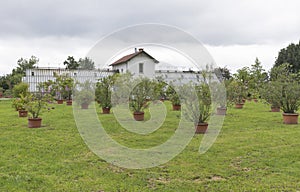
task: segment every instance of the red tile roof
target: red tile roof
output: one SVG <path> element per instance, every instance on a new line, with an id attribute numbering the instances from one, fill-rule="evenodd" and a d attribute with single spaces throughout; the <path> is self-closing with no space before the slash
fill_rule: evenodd
<path id="1" fill-rule="evenodd" d="M 149 57 L 154 60 L 155 63 L 158 63 L 158 61 L 150 55 L 143 50 L 144 49 L 138 49 L 140 50 L 136 52 L 125 56 L 114 62 L 115 63 L 110 64 L 110 66 L 121 64 L 126 62 L 130 60 L 138 55 L 142 53 L 144 53 Z"/>

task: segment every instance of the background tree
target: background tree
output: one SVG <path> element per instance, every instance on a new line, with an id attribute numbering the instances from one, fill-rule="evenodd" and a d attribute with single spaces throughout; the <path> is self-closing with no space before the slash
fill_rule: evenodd
<path id="1" fill-rule="evenodd" d="M 274 67 L 277 67 L 283 64 L 284 63 L 288 63 L 292 66 L 291 67 L 292 72 L 298 72 L 300 69 L 300 40 L 298 44 L 296 44 L 292 43 L 285 48 L 284 48 L 279 51 L 277 59 L 276 59 Z"/>
<path id="2" fill-rule="evenodd" d="M 26 74 L 26 70 L 28 69 L 32 69 L 37 67 L 34 65 L 38 64 L 39 60 L 37 57 L 33 56 L 32 56 L 28 59 L 26 59 L 20 58 L 17 62 L 18 65 L 16 69 L 13 69 L 12 74 L 13 75 L 20 74 L 24 76 Z"/>
<path id="3" fill-rule="evenodd" d="M 255 62 L 251 67 L 249 72 L 250 72 L 249 88 L 249 92 L 253 98 L 258 98 L 260 89 L 263 85 L 268 79 L 268 75 L 263 68 L 261 64 L 261 63 L 257 57 L 255 60 Z"/>
<path id="4" fill-rule="evenodd" d="M 68 56 L 67 60 L 65 60 L 63 64 L 66 65 L 66 69 L 73 70 L 75 70 L 79 68 L 79 63 L 75 60 L 73 56 Z"/>
<path id="5" fill-rule="evenodd" d="M 87 57 L 83 58 L 85 59 L 80 58 L 78 62 L 79 66 L 80 69 L 91 70 L 95 69 L 95 65 L 93 60 Z"/>
<path id="6" fill-rule="evenodd" d="M 219 80 L 221 81 L 226 80 L 228 80 L 232 78 L 230 71 L 227 67 L 223 67 L 223 68 L 221 67 L 217 67 L 219 68 L 216 68 L 215 67 L 214 72 Z"/>

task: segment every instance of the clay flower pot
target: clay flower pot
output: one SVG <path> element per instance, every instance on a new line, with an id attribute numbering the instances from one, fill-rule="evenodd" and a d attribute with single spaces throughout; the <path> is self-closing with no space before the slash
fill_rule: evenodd
<path id="1" fill-rule="evenodd" d="M 40 118 L 28 118 L 28 127 L 31 128 L 40 128 L 41 127 L 42 119 Z"/>
<path id="2" fill-rule="evenodd" d="M 284 124 L 298 124 L 298 118 L 299 114 L 295 113 L 283 113 L 283 120 Z"/>
<path id="3" fill-rule="evenodd" d="M 72 100 L 67 100 L 66 103 L 69 107 L 70 106 L 72 105 Z"/>
<path id="4" fill-rule="evenodd" d="M 218 107 L 217 110 L 216 115 L 226 115 L 227 108 L 225 107 Z"/>
<path id="5" fill-rule="evenodd" d="M 18 111 L 19 113 L 19 117 L 27 117 L 28 115 L 28 111 L 24 110 L 20 110 Z"/>
<path id="6" fill-rule="evenodd" d="M 208 126 L 208 124 L 206 123 L 198 123 L 195 128 L 195 133 L 198 134 L 205 134 L 207 130 Z"/>
<path id="7" fill-rule="evenodd" d="M 176 111 L 180 111 L 181 109 L 181 105 L 173 105 L 173 110 Z"/>
<path id="8" fill-rule="evenodd" d="M 280 112 L 280 107 L 271 107 L 271 112 Z"/>
<path id="9" fill-rule="evenodd" d="M 89 105 L 89 104 L 84 103 L 82 104 L 81 105 L 81 109 L 88 109 Z"/>
<path id="10" fill-rule="evenodd" d="M 133 115 L 135 120 L 138 121 L 143 121 L 144 119 L 144 112 L 134 112 Z"/>
<path id="11" fill-rule="evenodd" d="M 254 98 L 253 100 L 256 104 L 258 101 L 258 99 Z"/>
<path id="12" fill-rule="evenodd" d="M 57 100 L 57 104 L 63 104 L 63 100 Z"/>
<path id="13" fill-rule="evenodd" d="M 245 103 L 237 103 L 236 105 L 235 103 L 235 108 L 238 109 L 242 109 L 244 104 Z"/>
<path id="14" fill-rule="evenodd" d="M 102 108 L 103 114 L 110 114 L 110 108 L 106 107 L 104 107 Z"/>

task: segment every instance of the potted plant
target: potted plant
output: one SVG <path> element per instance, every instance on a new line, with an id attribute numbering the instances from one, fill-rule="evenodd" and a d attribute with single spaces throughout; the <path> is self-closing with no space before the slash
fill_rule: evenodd
<path id="1" fill-rule="evenodd" d="M 286 124 L 298 124 L 298 118 L 299 114 L 297 112 L 299 108 L 300 104 L 299 99 L 300 101 L 300 87 L 298 74 L 291 72 L 291 66 L 288 64 L 283 64 L 281 65 L 273 68 L 271 72 L 273 77 L 278 76 L 272 80 L 275 82 L 276 88 L 281 93 L 280 98 L 280 106 L 283 112 L 283 122 Z"/>
<path id="2" fill-rule="evenodd" d="M 91 82 L 90 81 L 86 81 L 83 83 L 78 84 L 78 88 L 74 93 L 74 97 L 77 104 L 81 106 L 81 109 L 88 109 L 90 104 L 94 101 L 95 97 L 94 91 L 92 86 L 93 86 Z"/>
<path id="3" fill-rule="evenodd" d="M 217 82 L 211 82 L 210 84 L 210 88 L 212 91 L 212 95 L 211 93 L 212 99 L 217 105 L 218 105 L 216 111 L 216 115 L 226 115 L 227 108 L 226 95 L 226 90 L 225 83 Z"/>
<path id="4" fill-rule="evenodd" d="M 26 105 L 27 105 L 29 101 L 28 94 L 25 96 L 23 94 L 19 94 L 20 98 L 18 98 L 14 99 L 12 105 L 16 110 L 17 112 L 18 110 L 19 116 L 20 117 L 27 117 L 28 113 L 28 111 L 26 109 Z"/>
<path id="5" fill-rule="evenodd" d="M 28 102 L 25 106 L 30 115 L 30 116 L 28 119 L 28 127 L 31 128 L 37 128 L 41 127 L 42 119 L 40 116 L 40 115 L 44 109 L 46 109 L 48 105 L 48 101 L 52 98 L 51 97 L 48 93 L 43 93 L 39 92 L 37 93 L 28 95 Z"/>
<path id="6" fill-rule="evenodd" d="M 228 97 L 229 101 L 234 103 L 236 109 L 242 109 L 244 104 L 245 92 L 245 88 L 243 84 L 236 80 L 232 80 L 228 86 Z"/>
<path id="7" fill-rule="evenodd" d="M 115 75 L 111 76 L 108 76 L 100 79 L 98 83 L 97 81 L 96 88 L 96 92 L 95 90 L 96 95 L 96 99 L 99 104 L 100 102 L 100 106 L 102 107 L 103 114 L 109 114 L 112 106 L 111 98 L 113 85 L 114 84 L 115 76 Z"/>
<path id="8" fill-rule="evenodd" d="M 275 81 L 271 81 L 266 83 L 261 87 L 260 94 L 262 98 L 263 99 L 269 104 L 271 105 L 271 111 L 274 112 L 280 112 L 280 106 L 281 94 L 282 94 L 280 89 L 278 89 L 279 85 L 276 85 L 279 83 Z"/>
<path id="9" fill-rule="evenodd" d="M 199 115 L 195 130 L 195 133 L 198 134 L 202 134 L 206 133 L 208 126 L 207 120 L 208 120 L 211 114 L 211 96 L 210 92 L 209 87 L 206 83 L 201 83 L 201 84 L 196 86 L 196 91 L 198 98 L 199 104 L 198 102 L 199 111 Z"/>
<path id="10" fill-rule="evenodd" d="M 170 84 L 168 87 L 166 92 L 169 100 L 171 101 L 172 105 L 174 111 L 178 111 L 181 110 L 181 104 L 180 99 L 178 95 L 172 85 Z"/>
<path id="11" fill-rule="evenodd" d="M 153 99 L 153 91 L 154 85 L 152 81 L 150 79 L 146 78 L 141 78 L 140 83 L 135 86 L 132 91 L 130 95 L 129 102 L 130 108 L 133 112 L 134 119 L 137 121 L 143 121 L 144 119 L 144 111 L 148 106 L 148 102 L 146 102 L 150 99 Z"/>

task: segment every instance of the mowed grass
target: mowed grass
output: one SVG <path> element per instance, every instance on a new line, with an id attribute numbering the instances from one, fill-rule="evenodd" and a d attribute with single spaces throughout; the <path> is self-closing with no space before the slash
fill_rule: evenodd
<path id="1" fill-rule="evenodd" d="M 117 167 L 106 162 L 91 152 L 82 139 L 77 129 L 73 116 L 72 107 L 64 105 L 54 105 L 55 109 L 43 114 L 43 127 L 38 129 L 27 129 L 27 119 L 18 117 L 17 112 L 12 109 L 10 101 L 0 101 L 0 191 L 115 191 L 295 191 L 300 190 L 300 125 L 283 125 L 281 113 L 275 113 L 269 112 L 269 106 L 259 103 L 247 102 L 243 109 L 229 108 L 221 131 L 215 143 L 205 154 L 199 154 L 198 150 L 203 135 L 196 135 L 182 153 L 167 163 L 153 168 L 136 170 Z M 103 115 L 98 107 L 99 118 L 110 135 L 121 144 L 134 148 L 149 148 L 165 141 L 174 133 L 180 118 L 180 112 L 171 111 L 171 106 L 169 102 L 165 102 L 168 112 L 167 118 L 161 129 L 149 135 L 143 136 L 128 132 L 120 127 L 112 114 L 108 115 Z"/>

